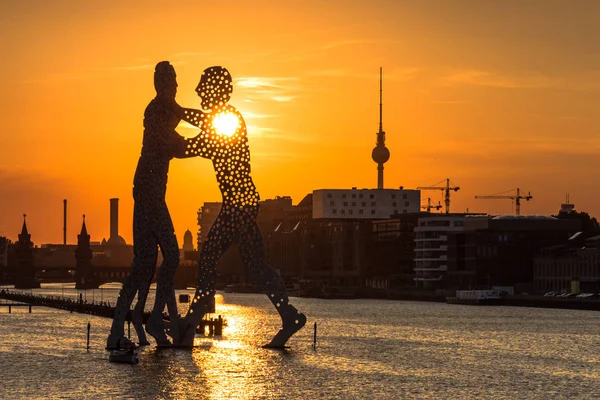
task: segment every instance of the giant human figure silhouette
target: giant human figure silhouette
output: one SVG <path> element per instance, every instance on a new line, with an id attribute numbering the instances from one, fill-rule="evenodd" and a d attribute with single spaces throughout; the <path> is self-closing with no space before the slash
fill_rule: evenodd
<path id="1" fill-rule="evenodd" d="M 259 195 L 250 175 L 250 153 L 248 144 L 246 126 L 243 118 L 236 108 L 228 104 L 233 88 L 232 78 L 227 69 L 219 66 L 206 68 L 195 91 L 200 96 L 202 109 L 210 111 L 206 113 L 192 109 L 179 109 L 179 117 L 202 130 L 196 138 L 188 140 L 186 156 L 200 156 L 212 160 L 222 197 L 222 208 L 208 234 L 200 255 L 198 270 L 198 286 L 186 316 L 181 322 L 177 330 L 169 333 L 173 338 L 173 344 L 186 347 L 193 346 L 195 331 L 204 315 L 208 310 L 215 293 L 216 266 L 219 259 L 234 241 L 239 243 L 240 252 L 248 275 L 255 280 L 276 308 L 282 320 L 282 328 L 266 347 L 283 348 L 291 336 L 305 325 L 306 317 L 290 304 L 284 284 L 279 274 L 265 262 L 265 251 L 261 235 L 256 220 L 259 210 Z"/>
<path id="2" fill-rule="evenodd" d="M 179 249 L 172 222 L 165 200 L 169 163 L 172 158 L 185 158 L 187 146 L 195 139 L 185 139 L 174 130 L 180 121 L 174 110 L 179 109 L 175 101 L 177 86 L 175 70 L 169 62 L 163 61 L 156 65 L 154 75 L 154 84 L 157 94 L 144 111 L 144 125 L 143 144 L 134 178 L 133 196 L 134 200 L 133 232 L 134 240 L 134 259 L 132 271 L 126 280 L 118 298 L 110 334 L 107 340 L 107 348 L 111 349 L 132 344 L 124 335 L 124 323 L 135 295 L 138 291 L 138 301 L 133 312 L 133 321 L 140 344 L 148 344 L 142 325 L 142 317 L 150 284 L 155 272 L 159 245 L 163 256 L 158 278 L 155 302 L 151 315 L 146 324 L 146 330 L 156 341 L 159 346 L 167 346 L 171 344 L 166 334 L 163 319 L 163 312 L 166 304 L 171 321 L 177 322 L 178 315 L 173 283 L 175 271 L 179 263 Z"/>

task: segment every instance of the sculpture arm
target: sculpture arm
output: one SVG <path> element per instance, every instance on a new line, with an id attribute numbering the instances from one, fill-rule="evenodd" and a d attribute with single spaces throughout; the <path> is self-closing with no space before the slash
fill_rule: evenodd
<path id="1" fill-rule="evenodd" d="M 184 158 L 198 156 L 210 159 L 215 146 L 210 139 L 208 123 L 208 114 L 200 110 L 178 107 L 177 111 L 178 117 L 190 124 L 197 127 L 201 130 L 197 136 L 185 139 L 185 143 Z"/>

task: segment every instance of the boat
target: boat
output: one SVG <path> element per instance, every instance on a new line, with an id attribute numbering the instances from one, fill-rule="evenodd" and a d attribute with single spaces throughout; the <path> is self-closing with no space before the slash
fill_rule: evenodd
<path id="1" fill-rule="evenodd" d="M 449 304 L 478 305 L 498 305 L 502 304 L 502 298 L 499 294 L 497 290 L 456 290 L 456 297 L 447 297 L 445 301 Z"/>
<path id="2" fill-rule="evenodd" d="M 120 363 L 133 364 L 137 364 L 139 361 L 137 354 L 133 348 L 125 350 L 112 350 L 109 355 L 109 362 Z"/>

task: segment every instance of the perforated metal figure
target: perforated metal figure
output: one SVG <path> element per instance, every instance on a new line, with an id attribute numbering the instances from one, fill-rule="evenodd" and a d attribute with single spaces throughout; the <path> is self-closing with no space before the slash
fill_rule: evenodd
<path id="1" fill-rule="evenodd" d="M 131 304 L 138 290 L 138 301 L 134 309 L 132 318 L 140 344 L 148 344 L 142 325 L 142 316 L 150 284 L 155 272 L 159 245 L 163 256 L 158 278 L 155 302 L 151 316 L 146 325 L 146 331 L 155 338 L 159 346 L 166 346 L 171 344 L 165 332 L 162 314 L 166 304 L 171 321 L 176 321 L 178 317 L 174 288 L 174 275 L 179 262 L 179 249 L 172 222 L 165 200 L 169 163 L 172 158 L 185 158 L 187 146 L 195 139 L 185 139 L 174 130 L 181 120 L 174 112 L 178 107 L 175 101 L 177 86 L 175 70 L 168 62 L 162 61 L 155 66 L 154 83 L 157 94 L 147 107 L 144 114 L 144 127 L 143 146 L 135 174 L 133 193 L 135 203 L 133 223 L 134 245 L 134 259 L 132 272 L 127 278 L 119 295 L 110 334 L 107 340 L 107 348 L 116 348 L 118 343 L 131 345 L 130 341 L 124 337 L 124 323 Z"/>
<path id="2" fill-rule="evenodd" d="M 223 201 L 221 210 L 208 234 L 200 255 L 198 284 L 195 295 L 186 316 L 181 322 L 178 333 L 169 332 L 175 345 L 184 346 L 193 346 L 195 330 L 204 315 L 208 310 L 215 293 L 216 266 L 219 259 L 234 241 L 238 243 L 245 266 L 247 275 L 259 285 L 276 308 L 282 319 L 282 328 L 266 347 L 284 347 L 288 339 L 306 324 L 306 317 L 290 304 L 283 282 L 279 274 L 265 262 L 265 251 L 261 235 L 256 220 L 259 209 L 259 196 L 250 174 L 250 153 L 247 138 L 246 126 L 243 118 L 236 108 L 228 104 L 233 89 L 231 76 L 225 68 L 217 66 L 205 69 L 196 90 L 201 99 L 201 107 L 211 113 L 190 109 L 181 109 L 180 115 L 184 120 L 200 128 L 202 133 L 188 142 L 187 155 L 197 155 L 212 160 Z"/>

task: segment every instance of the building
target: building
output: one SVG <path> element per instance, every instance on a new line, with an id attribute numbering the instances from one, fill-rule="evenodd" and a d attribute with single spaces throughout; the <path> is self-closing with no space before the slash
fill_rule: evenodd
<path id="1" fill-rule="evenodd" d="M 414 287 L 415 283 L 413 279 L 415 275 L 414 267 L 415 249 L 415 228 L 418 224 L 419 219 L 431 215 L 424 212 L 393 215 L 391 219 L 372 221 L 372 232 L 368 247 L 367 267 L 365 271 L 365 286 L 373 288 L 388 289 L 401 289 Z"/>
<path id="2" fill-rule="evenodd" d="M 313 191 L 312 198 L 312 219 L 319 219 L 388 219 L 392 214 L 411 213 L 418 213 L 420 209 L 420 190 L 390 189 L 353 189 L 321 189 Z"/>
<path id="3" fill-rule="evenodd" d="M 578 232 L 567 240 L 558 245 L 544 248 L 534 258 L 534 284 L 536 293 L 543 294 L 551 291 L 566 292 L 600 293 L 600 231 L 596 230 L 591 232 Z"/>
<path id="4" fill-rule="evenodd" d="M 277 229 L 283 231 L 290 228 L 289 217 L 295 209 L 290 196 L 277 196 L 273 199 L 267 199 L 259 202 L 259 213 L 257 217 L 257 222 L 263 238 L 263 242 L 265 246 L 265 261 L 270 264 L 273 268 L 278 269 L 278 267 L 271 264 L 271 250 L 279 251 L 282 256 L 281 250 L 273 246 L 272 233 Z M 236 283 L 243 283 L 246 281 L 245 270 L 239 251 L 239 244 L 233 243 L 230 247 L 222 256 L 219 260 L 217 265 L 218 279 L 219 286 Z M 198 234 L 199 249 L 200 251 L 207 238 L 208 233 L 215 221 L 221 209 L 222 202 L 206 202 L 198 212 L 199 236 Z"/>
<path id="5" fill-rule="evenodd" d="M 208 233 L 209 232 L 221 209 L 222 203 L 220 202 L 205 202 L 198 212 L 198 219 L 197 219 L 199 228 L 198 235 L 198 249 L 200 249 L 202 244 L 206 241 Z"/>
<path id="6" fill-rule="evenodd" d="M 304 222 L 300 227 L 298 270 L 302 279 L 311 282 L 314 287 L 321 288 L 329 287 L 334 288 L 363 287 L 366 265 L 368 240 L 372 230 L 371 221 L 357 220 L 345 220 L 337 219 L 323 220 L 316 219 Z"/>
<path id="7" fill-rule="evenodd" d="M 448 235 L 453 232 L 458 232 L 464 230 L 465 220 L 470 216 L 465 214 L 431 214 L 427 217 L 419 218 L 418 225 L 414 229 L 415 234 L 414 267 L 415 275 L 414 280 L 417 287 L 428 289 L 443 289 L 445 285 L 445 281 L 448 269 Z"/>
<path id="8" fill-rule="evenodd" d="M 448 248 L 447 273 L 448 277 L 445 287 L 450 290 L 461 289 L 488 289 L 494 286 L 513 286 L 516 292 L 532 293 L 534 289 L 534 257 L 542 248 L 560 244 L 580 229 L 580 220 L 563 220 L 547 216 L 496 216 L 498 217 L 464 218 L 464 228 L 448 234 L 447 244 Z"/>

